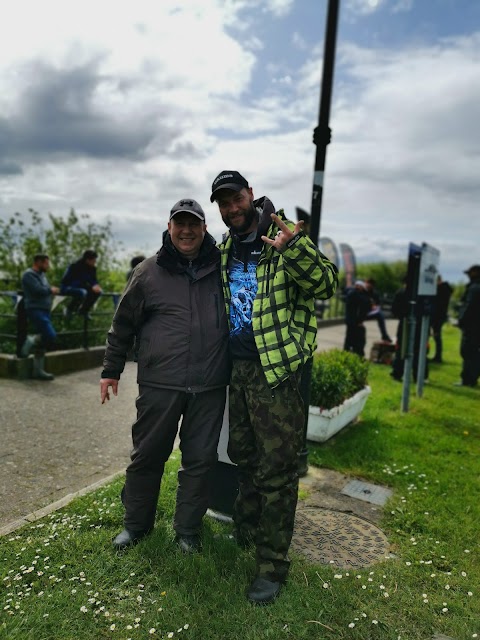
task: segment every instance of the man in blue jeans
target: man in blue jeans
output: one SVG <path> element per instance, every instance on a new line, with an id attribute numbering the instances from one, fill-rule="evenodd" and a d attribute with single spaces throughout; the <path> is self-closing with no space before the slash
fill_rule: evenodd
<path id="1" fill-rule="evenodd" d="M 34 348 L 33 377 L 42 380 L 53 380 L 54 376 L 44 370 L 44 361 L 45 351 L 55 347 L 56 333 L 51 321 L 51 312 L 52 296 L 59 293 L 59 288 L 50 285 L 45 274 L 50 266 L 48 254 L 36 254 L 33 259 L 33 265 L 22 274 L 22 286 L 24 298 L 24 304 L 27 317 L 35 329 L 36 335 L 28 335 L 21 350 L 21 357 L 27 357 Z"/>

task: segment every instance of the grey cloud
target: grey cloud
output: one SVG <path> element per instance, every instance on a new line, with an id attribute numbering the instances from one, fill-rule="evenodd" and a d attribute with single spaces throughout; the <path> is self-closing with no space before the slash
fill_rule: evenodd
<path id="1" fill-rule="evenodd" d="M 21 166 L 15 162 L 0 159 L 0 176 L 5 175 L 20 175 L 24 173 Z"/>
<path id="2" fill-rule="evenodd" d="M 8 156 L 24 162 L 55 154 L 65 154 L 71 156 L 86 156 L 96 158 L 120 158 L 141 159 L 147 157 L 149 144 L 169 146 L 179 134 L 161 122 L 161 106 L 152 113 L 140 105 L 133 112 L 120 116 L 111 109 L 101 108 L 96 102 L 97 90 L 106 83 L 113 84 L 115 79 L 104 77 L 98 71 L 98 60 L 76 68 L 65 70 L 57 69 L 39 62 L 31 63 L 26 70 L 29 81 L 28 85 L 18 97 L 17 106 L 8 120 L 4 118 L 0 120 L 0 160 L 6 161 Z M 117 94 L 134 91 L 137 83 L 133 80 L 114 87 Z"/>

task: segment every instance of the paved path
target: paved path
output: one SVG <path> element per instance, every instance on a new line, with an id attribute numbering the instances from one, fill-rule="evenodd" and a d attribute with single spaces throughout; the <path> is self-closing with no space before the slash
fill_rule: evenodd
<path id="1" fill-rule="evenodd" d="M 137 394 L 136 365 L 128 362 L 119 387 L 119 396 L 102 406 L 99 399 L 99 387 L 100 369 L 92 369 L 57 377 L 53 382 L 23 381 L 0 379 L 0 429 L 2 446 L 0 452 L 0 533 L 9 529 L 13 522 L 27 516 L 31 513 L 116 473 L 121 473 L 129 462 L 131 425 L 135 417 L 135 398 Z M 345 332 L 344 324 L 320 329 L 318 336 L 318 345 L 321 350 L 342 346 Z M 367 355 L 373 340 L 378 340 L 379 334 L 376 323 L 368 322 L 367 327 Z M 388 329 L 393 336 L 397 321 L 388 321 Z"/>

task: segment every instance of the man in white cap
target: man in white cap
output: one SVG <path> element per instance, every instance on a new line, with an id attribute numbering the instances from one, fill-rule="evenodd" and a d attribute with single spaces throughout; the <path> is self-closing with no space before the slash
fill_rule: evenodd
<path id="1" fill-rule="evenodd" d="M 102 404 L 109 399 L 109 388 L 116 395 L 127 355 L 137 336 L 139 395 L 136 400 L 137 418 L 132 428 L 133 449 L 122 494 L 125 509 L 124 530 L 113 539 L 113 546 L 119 550 L 129 547 L 151 532 L 154 525 L 157 503 L 164 466 L 172 451 L 181 417 L 180 446 L 182 457 L 178 478 L 176 511 L 173 524 L 178 545 L 184 553 L 200 551 L 202 518 L 208 507 L 208 482 L 211 468 L 217 458 L 217 446 L 222 423 L 229 372 L 227 351 L 228 327 L 219 274 L 220 254 L 213 238 L 206 232 L 205 215 L 201 206 L 194 199 L 182 199 L 173 206 L 163 244 L 156 256 L 148 258 L 137 266 L 131 276 L 117 308 L 108 335 L 102 378 L 100 382 Z"/>

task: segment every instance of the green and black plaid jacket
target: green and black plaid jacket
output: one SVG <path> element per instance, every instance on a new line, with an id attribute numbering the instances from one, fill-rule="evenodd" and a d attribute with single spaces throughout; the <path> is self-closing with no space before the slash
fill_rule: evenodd
<path id="1" fill-rule="evenodd" d="M 268 244 L 264 245 L 257 267 L 258 290 L 253 306 L 252 324 L 256 344 L 268 383 L 272 387 L 278 386 L 309 359 L 316 347 L 317 324 L 314 309 L 314 299 L 328 299 L 335 293 L 338 282 L 338 269 L 318 249 L 310 239 L 301 232 L 290 241 L 289 246 L 281 253 Z M 219 246 L 221 253 L 221 270 L 227 317 L 230 318 L 230 306 L 231 296 L 228 280 L 228 256 L 233 241 L 229 232 Z M 265 235 L 273 239 L 279 230 L 273 222 Z M 277 213 L 293 231 L 295 224 L 285 219 L 284 211 L 280 209 Z"/>

